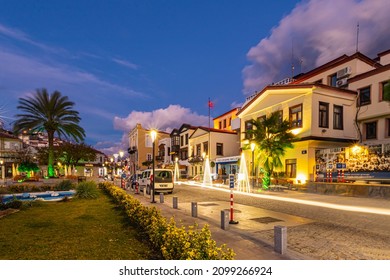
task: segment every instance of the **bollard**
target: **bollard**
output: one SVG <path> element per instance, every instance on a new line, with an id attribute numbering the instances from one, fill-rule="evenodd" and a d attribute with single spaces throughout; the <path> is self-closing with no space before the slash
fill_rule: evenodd
<path id="1" fill-rule="evenodd" d="M 285 226 L 275 226 L 274 229 L 274 251 L 280 254 L 284 254 L 286 252 L 287 248 L 287 227 Z"/>
<path id="2" fill-rule="evenodd" d="M 173 197 L 173 207 L 174 209 L 178 209 L 178 197 Z"/>
<path id="3" fill-rule="evenodd" d="M 160 203 L 164 203 L 164 194 L 162 193 L 160 193 Z"/>
<path id="4" fill-rule="evenodd" d="M 143 190 L 143 195 L 146 196 L 146 187 L 144 187 Z"/>
<path id="5" fill-rule="evenodd" d="M 221 227 L 222 229 L 227 230 L 229 227 L 229 210 L 222 210 L 221 213 Z"/>
<path id="6" fill-rule="evenodd" d="M 191 202 L 191 211 L 192 217 L 197 217 L 197 202 Z"/>

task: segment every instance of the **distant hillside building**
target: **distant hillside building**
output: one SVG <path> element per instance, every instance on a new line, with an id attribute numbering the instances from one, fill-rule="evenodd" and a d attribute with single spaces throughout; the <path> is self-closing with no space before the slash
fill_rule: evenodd
<path id="1" fill-rule="evenodd" d="M 20 154 L 23 149 L 23 142 L 11 132 L 0 128 L 0 169 L 1 167 L 0 175 L 0 179 L 11 178 L 12 176 L 13 165 L 15 166 L 20 160 Z"/>

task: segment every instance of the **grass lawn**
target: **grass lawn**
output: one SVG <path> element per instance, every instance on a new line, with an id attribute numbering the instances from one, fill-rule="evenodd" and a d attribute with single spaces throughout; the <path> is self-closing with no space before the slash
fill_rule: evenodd
<path id="1" fill-rule="evenodd" d="M 0 219 L 0 259 L 5 260 L 124 260 L 136 260 L 161 259 L 160 255 L 152 250 L 147 240 L 143 240 L 138 231 L 127 222 L 124 214 L 105 194 L 101 193 L 99 198 L 90 200 L 80 199 L 73 199 L 68 202 L 34 202 L 31 207 L 25 207 L 21 211 L 4 217 Z"/>

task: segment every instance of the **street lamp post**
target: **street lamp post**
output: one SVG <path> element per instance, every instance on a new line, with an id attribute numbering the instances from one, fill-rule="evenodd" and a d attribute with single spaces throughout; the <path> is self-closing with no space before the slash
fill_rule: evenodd
<path id="1" fill-rule="evenodd" d="M 118 170 L 117 166 L 118 162 L 118 158 L 119 154 L 115 153 L 114 155 L 113 153 L 114 159 L 114 178 L 117 174 L 117 170 Z"/>
<path id="2" fill-rule="evenodd" d="M 252 186 L 254 189 L 255 181 L 255 175 L 254 160 L 254 152 L 256 145 L 253 141 L 250 145 L 252 153 Z"/>
<path id="3" fill-rule="evenodd" d="M 120 168 L 121 168 L 123 174 L 123 160 L 124 152 L 123 151 L 119 151 L 120 164 Z"/>
<path id="4" fill-rule="evenodd" d="M 152 144 L 152 180 L 152 188 L 151 199 L 151 203 L 155 203 L 155 141 L 157 136 L 157 132 L 154 130 L 153 130 L 149 133 L 151 134 Z"/>
<path id="5" fill-rule="evenodd" d="M 5 176 L 4 161 L 2 160 L 0 160 L 1 172 L 1 177 L 3 184 L 5 181 Z"/>
<path id="6" fill-rule="evenodd" d="M 111 169 L 111 180 L 114 181 L 114 168 L 113 164 L 114 160 L 111 156 L 110 160 L 111 164 L 110 163 L 111 167 L 110 165 Z"/>

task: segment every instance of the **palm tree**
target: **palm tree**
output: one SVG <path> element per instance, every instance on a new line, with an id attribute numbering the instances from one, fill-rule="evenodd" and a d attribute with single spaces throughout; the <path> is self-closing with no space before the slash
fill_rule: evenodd
<path id="1" fill-rule="evenodd" d="M 18 134 L 24 130 L 36 132 L 46 132 L 48 136 L 48 177 L 54 177 L 54 163 L 53 140 L 56 133 L 60 139 L 63 135 L 66 138 L 71 138 L 78 142 L 83 140 L 85 136 L 85 132 L 83 128 L 78 125 L 81 119 L 78 112 L 72 109 L 75 103 L 70 101 L 67 96 L 62 96 L 60 92 L 56 91 L 51 94 L 49 94 L 45 88 L 41 90 L 37 90 L 36 93 L 29 97 L 25 98 L 20 98 L 17 108 L 25 112 L 24 113 L 16 115 L 17 119 L 14 123 L 14 132 Z"/>
<path id="2" fill-rule="evenodd" d="M 279 168 L 283 166 L 281 159 L 285 154 L 287 148 L 294 148 L 292 143 L 296 138 L 290 131 L 290 125 L 289 121 L 280 119 L 280 113 L 276 111 L 267 116 L 265 116 L 256 120 L 252 119 L 250 122 L 253 128 L 246 131 L 248 139 L 256 144 L 257 156 L 263 168 L 261 170 L 263 174 L 263 188 L 267 189 L 270 184 L 270 178 L 275 168 Z"/>

